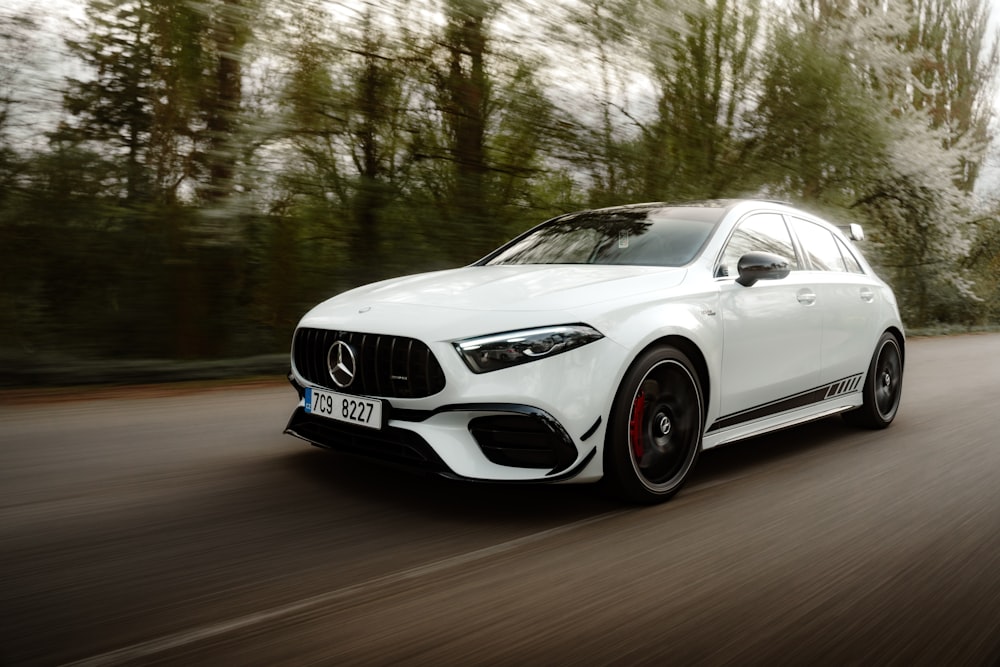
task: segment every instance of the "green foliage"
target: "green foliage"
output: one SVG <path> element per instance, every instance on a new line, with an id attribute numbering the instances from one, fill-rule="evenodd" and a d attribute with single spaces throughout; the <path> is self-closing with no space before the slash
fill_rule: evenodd
<path id="1" fill-rule="evenodd" d="M 886 151 L 887 119 L 880 117 L 877 99 L 870 95 L 847 54 L 833 52 L 818 33 L 820 26 L 813 25 L 803 29 L 776 29 L 771 37 L 761 98 L 753 119 L 758 134 L 754 146 L 754 157 L 760 168 L 761 184 L 782 195 L 802 201 L 840 202 L 866 187 L 882 162 Z"/>
<path id="2" fill-rule="evenodd" d="M 980 0 L 925 0 L 918 2 L 911 1 L 911 20 L 903 49 L 921 57 L 916 58 L 910 68 L 914 83 L 909 88 L 909 106 L 929 114 L 932 129 L 943 128 L 947 131 L 944 141 L 946 147 L 962 147 L 968 152 L 961 156 L 955 185 L 969 193 L 974 187 L 984 155 L 981 149 L 989 139 L 988 125 L 991 117 L 993 84 L 1000 56 L 1000 43 L 994 38 L 990 44 L 988 32 L 990 5 Z"/>
<path id="3" fill-rule="evenodd" d="M 977 299 L 972 307 L 957 321 L 970 322 L 977 324 L 991 323 L 996 324 L 1000 323 L 1000 203 L 994 201 L 991 207 L 982 214 L 970 221 L 972 242 L 967 255 L 962 263 L 962 268 L 976 278 L 973 289 Z M 940 321 L 950 321 L 950 318 L 940 318 Z"/>
<path id="4" fill-rule="evenodd" d="M 836 219 L 865 222 L 872 242 L 865 250 L 895 286 L 908 325 L 981 325 L 1000 320 L 1000 209 L 981 210 L 970 197 L 988 144 L 997 51 L 984 0 L 806 1 L 785 5 L 753 0 L 583 0 L 547 5 L 489 0 L 386 0 L 374 3 L 304 3 L 291 0 L 88 0 L 85 21 L 66 44 L 81 73 L 65 82 L 59 125 L 45 137 L 26 137 L 19 89 L 35 24 L 27 16 L 0 15 L 0 305 L 8 315 L 0 329 L 0 357 L 67 351 L 84 356 L 199 358 L 281 351 L 305 308 L 339 291 L 384 277 L 468 263 L 535 222 L 572 209 L 634 201 L 752 195 L 792 199 Z"/>
<path id="5" fill-rule="evenodd" d="M 756 84 L 760 58 L 752 49 L 759 35 L 761 7 L 759 0 L 705 0 L 691 5 L 675 23 L 679 26 L 663 29 L 662 23 L 671 24 L 669 15 L 651 24 L 656 28 L 647 38 L 651 44 L 653 80 L 657 88 L 656 117 L 643 132 L 635 162 L 641 165 L 639 199 L 713 198 L 727 194 L 746 180 L 744 160 L 747 143 L 745 128 L 746 101 Z"/>
<path id="6" fill-rule="evenodd" d="M 215 201 L 229 192 L 234 166 L 233 143 L 241 97 L 241 51 L 248 37 L 247 6 L 236 0 L 216 0 L 204 3 L 154 2 L 147 0 L 91 0 L 87 7 L 88 31 L 84 39 L 67 41 L 69 48 L 90 70 L 92 76 L 69 81 L 64 105 L 71 118 L 61 126 L 60 138 L 93 143 L 123 160 L 118 179 L 123 197 L 130 202 L 159 202 L 166 206 L 199 196 Z"/>

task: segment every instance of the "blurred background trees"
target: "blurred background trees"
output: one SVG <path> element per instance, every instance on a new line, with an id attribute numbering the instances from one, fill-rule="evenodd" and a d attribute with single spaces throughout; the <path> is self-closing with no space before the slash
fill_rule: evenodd
<path id="1" fill-rule="evenodd" d="M 46 80 L 36 63 L 41 26 L 51 19 L 25 5 L 0 12 L 0 308 L 0 359 L 27 359 L 39 354 L 68 353 L 98 358 L 209 358 L 285 350 L 297 318 L 313 303 L 352 286 L 398 274 L 468 264 L 505 239 L 555 214 L 579 208 L 637 201 L 743 196 L 783 198 L 840 222 L 863 222 L 871 238 L 864 250 L 896 288 L 908 326 L 996 324 L 1000 319 L 1000 209 L 991 197 L 1000 187 L 987 167 L 998 55 L 986 0 L 789 0 L 569 0 L 542 4 L 488 0 L 401 0 L 334 2 L 283 0 L 80 0 L 81 18 L 63 20 L 65 44 L 46 108 L 26 93 Z"/>

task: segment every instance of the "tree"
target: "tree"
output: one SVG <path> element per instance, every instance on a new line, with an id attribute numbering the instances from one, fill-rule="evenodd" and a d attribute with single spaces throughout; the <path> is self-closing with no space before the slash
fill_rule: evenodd
<path id="1" fill-rule="evenodd" d="M 213 4 L 195 5 L 206 22 L 207 45 L 210 58 L 215 63 L 202 76 L 210 85 L 205 86 L 201 99 L 207 143 L 203 158 L 207 173 L 207 182 L 202 189 L 202 196 L 210 202 L 217 202 L 232 194 L 238 151 L 237 143 L 242 96 L 243 59 L 247 43 L 251 36 L 250 20 L 257 3 L 252 0 L 218 0 Z"/>
<path id="2" fill-rule="evenodd" d="M 516 54 L 491 32 L 501 6 L 491 0 L 446 0 L 442 6 L 444 26 L 422 53 L 427 74 L 426 87 L 418 102 L 422 120 L 420 186 L 423 190 L 421 199 L 429 197 L 433 215 L 424 225 L 450 265 L 466 263 L 481 256 L 524 226 L 523 210 L 530 207 L 531 179 L 545 171 L 538 160 L 550 142 L 549 134 L 555 122 L 551 102 L 543 96 L 537 80 L 538 64 L 529 57 Z"/>
<path id="3" fill-rule="evenodd" d="M 0 14 L 0 226 L 4 222 L 6 209 L 12 195 L 17 189 L 17 179 L 23 167 L 23 161 L 14 145 L 12 133 L 15 129 L 15 118 L 18 104 L 17 91 L 24 87 L 23 66 L 31 51 L 31 38 L 30 33 L 35 27 L 34 21 L 27 15 L 5 11 Z"/>
<path id="4" fill-rule="evenodd" d="M 181 199 L 191 200 L 197 193 L 214 202 L 231 190 L 235 156 L 232 146 L 241 99 L 241 66 L 243 50 L 249 35 L 247 16 L 250 6 L 242 0 L 214 0 L 208 3 L 154 2 L 147 0 L 90 0 L 87 7 L 88 33 L 84 39 L 68 41 L 69 48 L 92 72 L 93 77 L 70 81 L 65 97 L 65 107 L 76 119 L 63 127 L 63 136 L 91 142 L 124 157 L 125 168 L 122 177 L 123 197 L 129 202 L 160 201 L 171 204 Z"/>
<path id="5" fill-rule="evenodd" d="M 826 203 L 873 223 L 874 258 L 895 286 L 908 324 L 927 325 L 943 315 L 942 304 L 975 300 L 974 283 L 961 264 L 970 247 L 971 188 L 984 147 L 984 127 L 979 116 L 985 82 L 995 71 L 996 51 L 983 52 L 985 23 L 980 0 L 955 3 L 919 0 L 908 5 L 860 0 L 814 0 L 801 2 L 785 27 L 775 33 L 759 120 L 762 129 L 759 154 L 771 167 L 787 168 L 780 187 L 794 197 Z"/>
<path id="6" fill-rule="evenodd" d="M 377 13 L 369 6 L 362 10 L 355 23 L 327 31 L 328 16 L 322 11 L 300 13 L 293 40 L 291 77 L 282 97 L 290 112 L 288 134 L 304 163 L 292 181 L 285 180 L 290 192 L 302 193 L 307 207 L 296 209 L 311 219 L 316 232 L 313 237 L 340 257 L 356 256 L 357 262 L 339 261 L 337 278 L 344 286 L 382 278 L 401 269 L 389 249 L 397 237 L 406 235 L 409 223 L 400 201 L 414 161 L 415 123 L 411 101 L 417 81 L 410 71 L 416 58 L 405 41 L 388 34 L 385 27 L 399 17 Z"/>
<path id="7" fill-rule="evenodd" d="M 90 70 L 90 76 L 69 80 L 63 106 L 71 116 L 52 137 L 53 148 L 64 151 L 67 144 L 76 144 L 78 151 L 94 151 L 110 165 L 122 164 L 106 182 L 106 199 L 116 213 L 106 221 L 94 216 L 78 221 L 95 228 L 105 225 L 107 237 L 120 243 L 118 263 L 153 281 L 148 290 L 162 295 L 161 311 L 171 314 L 174 338 L 163 345 L 183 357 L 212 354 L 226 345 L 225 322 L 241 280 L 237 259 L 242 251 L 238 230 L 239 220 L 228 219 L 223 226 L 204 224 L 220 216 L 201 216 L 194 206 L 202 197 L 216 207 L 229 191 L 236 155 L 228 148 L 234 140 L 240 101 L 240 60 L 247 33 L 239 11 L 245 4 L 234 0 L 197 4 L 180 1 L 154 2 L 147 0 L 91 0 L 87 7 L 86 36 L 67 42 L 70 49 Z M 137 235 L 147 238 L 138 254 L 132 245 Z"/>
<path id="8" fill-rule="evenodd" d="M 488 212 L 486 208 L 486 176 L 489 168 L 486 153 L 486 141 L 490 91 L 486 68 L 488 24 L 496 10 L 495 4 L 484 0 L 448 0 L 445 9 L 447 23 L 443 34 L 443 47 L 446 52 L 446 70 L 435 70 L 439 92 L 438 102 L 448 133 L 450 158 L 455 166 L 452 193 L 455 208 L 462 224 L 480 230 L 486 223 Z"/>
<path id="9" fill-rule="evenodd" d="M 888 126 L 884 109 L 870 93 L 862 71 L 855 66 L 853 51 L 842 49 L 827 23 L 815 20 L 809 14 L 794 16 L 786 23 L 777 24 L 770 35 L 760 97 L 753 120 L 756 135 L 753 142 L 753 157 L 760 179 L 758 183 L 772 194 L 804 201 L 846 205 L 854 201 L 870 180 L 886 155 Z"/>
<path id="10" fill-rule="evenodd" d="M 956 185 L 964 192 L 972 192 L 990 139 L 988 127 L 992 105 L 993 83 L 997 72 L 1000 44 L 997 35 L 988 36 L 990 7 L 984 0 L 909 0 L 910 16 L 909 30 L 902 45 L 905 52 L 915 56 L 910 69 L 912 80 L 907 100 L 896 100 L 907 108 L 928 113 L 931 129 L 943 129 L 943 148 L 960 150 L 959 169 L 955 176 Z"/>
<path id="11" fill-rule="evenodd" d="M 564 140 L 572 172 L 587 175 L 587 205 L 596 206 L 617 204 L 627 198 L 629 162 L 636 156 L 628 150 L 628 143 L 633 140 L 636 121 L 623 92 L 635 72 L 634 62 L 642 57 L 644 50 L 637 45 L 637 33 L 640 26 L 637 3 L 633 0 L 582 0 L 570 6 L 567 18 L 557 35 L 579 65 L 579 70 L 593 78 L 596 85 L 587 87 L 587 95 L 596 107 L 593 111 L 584 107 L 562 121 L 575 132 Z"/>
<path id="12" fill-rule="evenodd" d="M 656 110 L 654 118 L 643 130 L 640 146 L 642 170 L 638 195 L 643 199 L 696 198 L 717 197 L 732 191 L 745 177 L 743 159 L 747 141 L 747 129 L 744 116 L 749 109 L 749 97 L 757 85 L 758 56 L 755 47 L 761 20 L 760 0 L 702 0 L 690 3 L 679 12 L 672 3 L 649 3 L 641 17 L 641 25 L 653 27 L 644 32 L 653 81 L 656 87 Z"/>

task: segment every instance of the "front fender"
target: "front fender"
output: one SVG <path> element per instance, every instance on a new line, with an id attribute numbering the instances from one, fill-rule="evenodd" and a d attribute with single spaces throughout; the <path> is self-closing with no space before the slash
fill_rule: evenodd
<path id="1" fill-rule="evenodd" d="M 664 299 L 661 303 L 632 308 L 626 306 L 607 313 L 591 322 L 600 331 L 623 348 L 634 352 L 624 358 L 613 379 L 613 386 L 617 389 L 633 360 L 644 350 L 653 345 L 670 338 L 681 338 L 697 349 L 704 361 L 704 372 L 708 379 L 708 386 L 702 388 L 709 394 L 706 415 L 707 424 L 717 417 L 720 403 L 720 388 L 716 379 L 719 375 L 722 361 L 723 322 L 720 313 L 718 292 L 713 290 L 693 299 L 689 295 L 680 300 Z"/>

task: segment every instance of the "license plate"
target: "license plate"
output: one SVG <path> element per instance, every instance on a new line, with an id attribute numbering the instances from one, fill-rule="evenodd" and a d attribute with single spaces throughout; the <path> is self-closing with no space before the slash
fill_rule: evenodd
<path id="1" fill-rule="evenodd" d="M 304 406 L 306 412 L 339 421 L 375 429 L 382 429 L 382 404 L 380 400 L 366 398 L 329 391 L 305 387 Z"/>

